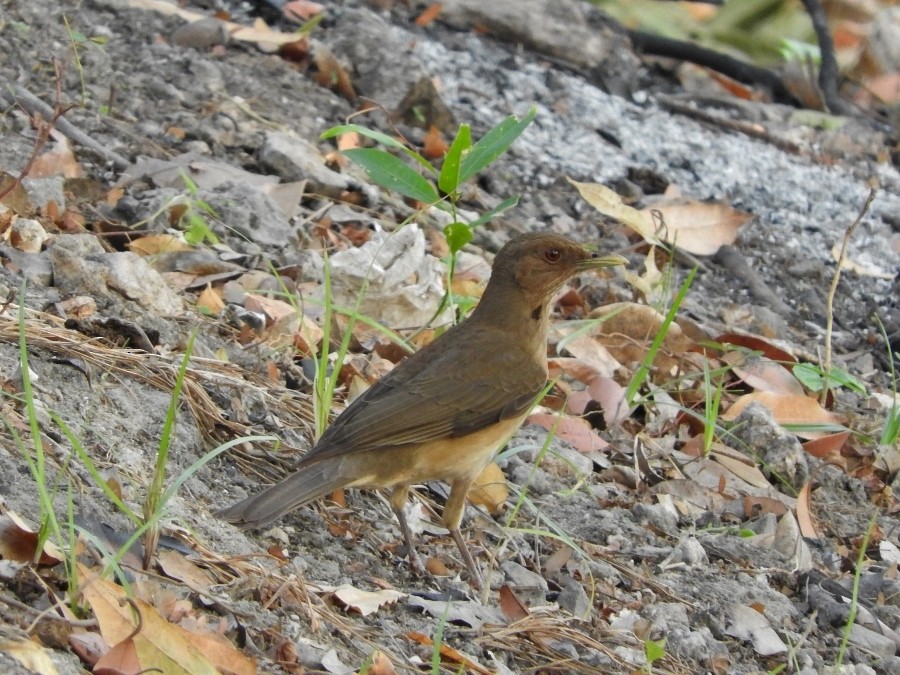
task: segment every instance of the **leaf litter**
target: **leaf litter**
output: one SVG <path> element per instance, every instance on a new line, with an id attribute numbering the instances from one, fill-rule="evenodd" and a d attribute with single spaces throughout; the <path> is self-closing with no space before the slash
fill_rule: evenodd
<path id="1" fill-rule="evenodd" d="M 659 309 L 626 301 L 630 292 L 648 301 L 666 300 L 653 249 L 648 250 L 644 276 L 624 287 L 614 281 L 618 313 L 578 336 L 562 321 L 550 347 L 560 379 L 553 394 L 566 403 L 536 417 L 563 439 L 565 428 L 577 429 L 572 446 L 588 455 L 610 446 L 620 474 L 605 474 L 617 497 L 595 496 L 608 508 L 620 503 L 651 504 L 691 521 L 710 519 L 721 526 L 743 524 L 770 513 L 778 517 L 775 529 L 757 535 L 756 543 L 778 553 L 779 565 L 790 572 L 810 569 L 814 560 L 804 539 L 822 536 L 811 482 L 804 483 L 795 500 L 775 477 L 758 469 L 758 458 L 730 435 L 728 427 L 750 404 L 763 404 L 776 424 L 834 428 L 848 423 L 837 402 L 825 407 L 804 389 L 783 365 L 793 357 L 756 335 L 735 342 L 753 354 L 718 351 L 710 343 L 724 344 L 724 335 L 710 342 L 687 322 L 673 326 L 655 357 L 640 399 L 626 404 L 624 390 L 663 322 Z M 316 553 L 312 544 L 304 555 L 226 554 L 205 546 L 198 535 L 181 533 L 196 551 L 192 561 L 171 550 L 158 557 L 159 570 L 179 583 L 166 612 L 139 597 L 122 604 L 122 587 L 81 570 L 84 593 L 110 650 L 93 667 L 131 671 L 163 663 L 168 672 L 200 672 L 213 667 L 229 672 L 252 672 L 255 667 L 221 635 L 234 639 L 232 621 L 256 631 L 266 656 L 291 654 L 285 634 L 255 622 L 255 607 L 298 614 L 314 635 L 325 625 L 337 631 L 343 654 L 359 654 L 349 646 L 363 632 L 370 645 L 384 645 L 376 623 L 357 624 L 353 614 L 396 621 L 403 592 L 385 587 L 362 566 L 346 570 L 378 590 L 310 582 L 322 572 L 303 567 L 302 558 Z M 273 384 L 272 377 L 284 371 L 284 349 L 301 344 L 312 355 L 322 339 L 315 312 L 266 295 L 258 286 L 242 295 L 243 308 L 264 318 L 253 340 L 244 343 L 221 323 L 213 324 L 226 335 L 218 358 L 202 356 L 190 362 L 184 409 L 205 444 L 252 433 L 262 424 L 282 430 L 292 425 L 309 438 L 312 408 L 303 377 L 296 373 L 299 390 Z M 501 618 L 473 601 L 454 602 L 453 620 L 482 631 L 463 651 L 442 643 L 438 650 L 447 661 L 480 672 L 488 671 L 470 651 L 502 651 L 520 665 L 565 667 L 570 673 L 640 667 L 641 630 L 615 635 L 604 622 L 643 604 L 627 585 L 615 585 L 608 597 L 595 601 L 592 626 L 575 619 L 556 603 L 558 582 L 543 606 L 527 607 L 508 585 L 500 588 Z M 640 588 L 689 606 L 654 578 L 654 564 L 666 570 L 677 558 L 639 552 L 620 532 L 598 536 L 553 530 L 551 508 L 517 524 L 499 555 L 513 556 L 538 571 L 561 551 L 578 551 L 557 570 L 586 586 L 603 564 Z M 103 339 L 85 338 L 63 327 L 59 316 L 30 311 L 24 325 L 29 347 L 162 392 L 172 389 L 178 353 L 162 348 L 139 352 L 112 347 Z M 659 247 L 666 242 L 696 255 L 711 255 L 721 246 L 733 243 L 746 215 L 710 204 L 655 205 L 664 216 L 659 222 L 618 202 L 599 185 L 575 184 L 594 206 L 603 199 L 607 214 L 622 220 L 644 241 Z M 437 285 L 441 270 L 419 237 L 390 255 L 383 297 L 365 312 L 391 328 L 412 328 L 424 322 L 408 308 L 390 315 L 411 286 L 410 305 L 420 301 L 419 284 Z M 748 644 L 762 657 L 780 653 L 786 648 L 761 605 L 728 604 L 726 633 Z M 845 431 L 828 434 L 821 429 L 796 431 L 796 436 L 815 434 L 819 446 L 802 445 L 809 457 L 855 458 L 868 469 L 867 490 L 875 496 L 890 476 L 866 456 L 865 442 Z M 273 445 L 237 448 L 231 458 L 252 477 L 272 480 L 288 470 L 295 449 Z M 374 516 L 375 528 L 359 523 L 333 530 L 355 547 L 343 565 L 366 549 L 380 563 L 387 534 L 377 504 L 366 498 L 355 504 Z M 700 366 L 722 371 L 723 413 L 713 420 L 715 441 L 707 445 L 697 431 L 707 428 L 699 405 L 708 399 Z M 177 236 L 135 234 L 129 244 L 150 257 L 171 252 Z M 0 342 L 15 345 L 19 329 L 12 301 L 0 316 Z M 378 256 L 359 262 L 361 248 L 335 235 L 334 239 L 348 256 L 347 271 L 376 265 Z M 179 625 L 184 620 L 213 621 L 223 616 L 222 628 L 202 639 Z M 500 494 L 477 499 L 488 512 L 516 506 L 517 495 Z M 496 487 L 498 466 L 515 478 L 524 463 L 511 460 L 491 467 L 484 484 Z M 335 516 L 326 507 L 295 521 L 314 529 Z M 538 466 L 546 485 L 544 494 L 565 491 L 570 485 Z M 376 563 L 375 568 L 401 587 L 409 582 L 406 572 Z M 0 544 L 16 548 L 28 529 L 5 529 Z M 651 428 L 655 444 L 648 453 L 628 442 Z M 219 293 L 196 303 L 215 315 L 225 307 Z M 659 672 L 686 672 L 674 653 L 667 657 Z M 356 96 L 342 73 L 329 75 L 346 97 Z M 477 531 L 473 536 L 488 554 L 496 536 Z M 27 428 L 22 410 L 10 408 L 9 420 L 23 430 Z M 433 637 L 409 631 L 409 640 L 434 647 Z M 582 300 L 555 309 L 560 316 L 592 302 Z M 190 606 L 196 601 L 215 611 L 199 619 Z M 405 659 L 385 649 L 379 658 L 399 666 Z M 207 280 L 204 292 L 222 291 L 223 280 Z M 447 603 L 438 599 L 427 606 L 434 619 Z M 592 401 L 602 410 L 602 426 L 589 414 Z M 18 392 L 16 380 L 4 374 L 3 389 Z M 466 608 L 494 617 L 464 620 Z M 362 374 L 369 355 L 362 351 L 354 368 Z M 635 475 L 659 479 L 650 491 Z M 644 530 L 666 532 L 656 521 L 647 521 Z M 336 651 L 318 663 L 340 665 Z M 212 590 L 212 581 L 227 584 L 227 594 Z M 255 351 L 252 369 L 243 367 L 250 349 Z M 425 608 L 425 599 L 411 598 L 407 604 Z M 15 216 L 23 218 L 30 209 L 18 205 Z M 208 269 L 182 272 L 199 278 Z M 650 536 L 631 532 L 639 544 Z M 183 250 L 210 250 L 202 243 Z M 415 308 L 428 315 L 435 305 Z M 249 598 L 254 610 L 238 607 Z M 136 633 L 135 607 L 142 623 Z M 357 323 L 359 342 L 367 339 Z M 459 564 L 448 558 L 450 573 Z"/>

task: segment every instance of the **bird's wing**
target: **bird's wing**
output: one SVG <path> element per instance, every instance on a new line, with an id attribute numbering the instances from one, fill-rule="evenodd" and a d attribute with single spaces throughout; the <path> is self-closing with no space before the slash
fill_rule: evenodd
<path id="1" fill-rule="evenodd" d="M 352 403 L 333 423 L 313 450 L 302 459 L 303 464 L 341 455 L 467 435 L 503 420 L 524 414 L 546 382 L 545 366 L 521 350 L 502 348 L 511 341 L 504 335 L 503 342 L 481 350 L 473 350 L 468 340 L 445 341 L 441 349 L 425 349 L 411 357 Z"/>

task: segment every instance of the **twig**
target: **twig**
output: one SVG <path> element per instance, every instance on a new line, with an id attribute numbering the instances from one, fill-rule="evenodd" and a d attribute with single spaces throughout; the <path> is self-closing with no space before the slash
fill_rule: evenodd
<path id="1" fill-rule="evenodd" d="M 804 5 L 810 17 L 816 35 L 819 48 L 821 61 L 819 70 L 818 83 L 827 110 L 833 113 L 845 115 L 853 113 L 852 108 L 839 97 L 838 88 L 839 71 L 832 38 L 827 22 L 826 14 L 819 0 L 803 0 Z"/>
<path id="2" fill-rule="evenodd" d="M 690 42 L 665 37 L 641 31 L 627 30 L 627 33 L 636 49 L 652 55 L 679 59 L 712 69 L 742 83 L 768 87 L 776 101 L 798 105 L 796 97 L 789 91 L 781 77 L 774 71 L 741 61 L 735 58 Z"/>
<path id="3" fill-rule="evenodd" d="M 52 120 L 50 125 L 74 142 L 86 148 L 93 150 L 120 169 L 124 169 L 130 165 L 129 161 L 121 155 L 111 150 L 76 127 L 73 123 L 62 117 L 72 106 L 62 109 L 59 102 L 61 100 L 59 94 L 53 108 L 19 84 L 15 84 L 11 94 L 9 86 L 0 89 L 0 99 L 11 105 L 18 105 L 32 117 L 39 115 L 46 119 Z"/>
<path id="4" fill-rule="evenodd" d="M 830 376 L 832 363 L 833 306 L 838 284 L 848 245 L 854 231 L 868 212 L 877 193 L 877 187 L 872 187 L 866 200 L 855 220 L 845 231 L 835 273 L 826 300 L 826 325 L 824 367 L 824 385 L 820 400 L 824 406 L 830 387 Z"/>

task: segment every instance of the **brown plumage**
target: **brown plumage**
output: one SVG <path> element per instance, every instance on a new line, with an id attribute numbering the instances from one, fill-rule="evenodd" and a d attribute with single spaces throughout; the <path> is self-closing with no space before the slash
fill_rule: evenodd
<path id="1" fill-rule="evenodd" d="M 450 494 L 443 513 L 443 521 L 455 539 L 474 585 L 480 587 L 480 577 L 459 530 L 469 487 L 492 458 L 496 450 L 518 429 L 548 378 L 546 351 L 550 301 L 554 293 L 577 272 L 625 263 L 621 256 L 593 254 L 569 239 L 555 234 L 523 234 L 509 241 L 496 256 L 490 281 L 471 316 L 407 359 L 348 406 L 298 464 L 297 470 L 279 483 L 218 513 L 224 520 L 254 526 L 263 525 L 300 506 L 342 487 L 392 488 L 391 505 L 398 518 L 414 569 L 422 569 L 402 510 L 411 484 L 438 479 L 450 482 Z"/>

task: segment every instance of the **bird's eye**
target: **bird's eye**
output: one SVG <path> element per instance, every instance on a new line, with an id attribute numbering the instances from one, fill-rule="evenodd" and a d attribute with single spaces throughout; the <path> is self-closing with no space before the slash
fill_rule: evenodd
<path id="1" fill-rule="evenodd" d="M 546 261 L 552 263 L 558 262 L 561 257 L 561 251 L 557 248 L 550 248 L 545 250 L 543 256 Z"/>

